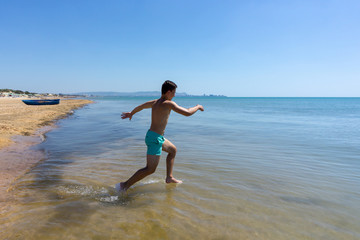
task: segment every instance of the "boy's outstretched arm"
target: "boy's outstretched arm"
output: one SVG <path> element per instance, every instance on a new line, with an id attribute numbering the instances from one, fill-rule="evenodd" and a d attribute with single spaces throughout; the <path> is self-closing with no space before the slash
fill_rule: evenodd
<path id="1" fill-rule="evenodd" d="M 187 109 L 178 105 L 174 102 L 173 101 L 169 101 L 170 108 L 174 111 L 185 116 L 190 116 L 192 115 L 199 110 L 202 111 L 204 111 L 204 109 L 202 105 L 196 105 L 195 107 L 189 108 Z"/>
<path id="2" fill-rule="evenodd" d="M 156 100 L 153 100 L 146 102 L 136 107 L 130 112 L 123 112 L 121 116 L 122 119 L 130 118 L 128 119 L 131 120 L 133 115 L 138 112 L 144 109 L 151 108 L 153 104 L 154 104 Z"/>

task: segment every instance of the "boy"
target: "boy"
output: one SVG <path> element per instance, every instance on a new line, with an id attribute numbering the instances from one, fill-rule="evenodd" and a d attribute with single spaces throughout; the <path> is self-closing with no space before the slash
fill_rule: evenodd
<path id="1" fill-rule="evenodd" d="M 144 109 L 152 108 L 151 126 L 146 135 L 145 140 L 147 147 L 147 164 L 145 168 L 140 169 L 131 177 L 127 181 L 116 184 L 115 187 L 117 191 L 122 192 L 127 190 L 131 186 L 145 177 L 155 172 L 160 159 L 161 152 L 162 150 L 168 153 L 166 160 L 167 164 L 166 183 L 182 183 L 182 181 L 175 179 L 172 174 L 175 157 L 177 149 L 169 140 L 163 137 L 171 110 L 176 112 L 185 116 L 190 116 L 199 110 L 204 111 L 204 107 L 200 105 L 187 109 L 177 105 L 172 99 L 175 95 L 177 86 L 174 82 L 167 80 L 162 84 L 162 94 L 161 98 L 143 103 L 132 110 L 132 112 L 126 112 L 122 113 L 122 119 L 130 118 L 128 119 L 131 120 L 134 114 Z"/>

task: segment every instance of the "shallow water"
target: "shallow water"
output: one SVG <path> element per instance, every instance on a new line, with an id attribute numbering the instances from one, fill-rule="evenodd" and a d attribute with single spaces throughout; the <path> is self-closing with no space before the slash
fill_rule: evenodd
<path id="1" fill-rule="evenodd" d="M 129 111 L 148 98 L 106 98 L 77 111 L 72 117 L 59 121 L 59 128 L 47 133 L 47 141 L 37 146 L 37 150 L 46 152 L 46 158 L 13 185 L 12 192 L 16 199 L 0 218 L 0 239 L 218 239 L 360 239 L 360 138 L 360 98 L 174 98 L 178 104 L 188 107 L 198 104 L 204 105 L 206 111 L 197 113 L 188 118 L 172 113 L 165 136 L 177 146 L 178 150 L 173 175 L 185 182 L 178 185 L 165 185 L 165 154 L 163 154 L 157 172 L 130 188 L 127 195 L 117 196 L 113 188 L 115 183 L 125 180 L 145 164 L 145 148 L 144 137 L 150 123 L 150 111 L 145 110 L 135 115 L 132 121 L 120 120 L 121 111 Z"/>

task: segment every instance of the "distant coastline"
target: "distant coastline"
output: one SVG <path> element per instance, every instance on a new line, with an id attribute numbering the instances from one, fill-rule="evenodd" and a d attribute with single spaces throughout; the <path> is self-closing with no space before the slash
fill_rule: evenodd
<path id="1" fill-rule="evenodd" d="M 157 97 L 161 95 L 161 91 L 140 91 L 138 92 L 83 92 L 68 94 L 70 95 L 74 96 L 91 97 Z M 199 95 L 193 95 L 185 93 L 176 93 L 176 97 L 228 97 L 224 95 L 207 94 Z M 67 94 L 63 94 L 63 95 L 67 95 Z"/>
<path id="2" fill-rule="evenodd" d="M 10 89 L 0 89 L 0 98 L 23 98 L 27 99 L 34 98 L 39 98 L 43 99 L 50 98 L 73 98 L 82 97 L 78 95 L 64 94 L 58 93 L 60 94 L 52 93 L 38 93 L 26 91 Z"/>
<path id="3" fill-rule="evenodd" d="M 107 91 L 85 92 L 71 93 L 67 94 L 61 93 L 35 93 L 26 91 L 9 89 L 0 89 L 0 97 L 11 98 L 51 98 L 55 97 L 64 98 L 77 98 L 82 97 L 80 98 L 93 97 L 156 97 L 161 96 L 161 91 L 149 91 L 127 92 L 115 92 Z M 185 93 L 176 93 L 176 97 L 228 97 L 224 95 L 209 94 L 197 95 L 193 95 Z"/>

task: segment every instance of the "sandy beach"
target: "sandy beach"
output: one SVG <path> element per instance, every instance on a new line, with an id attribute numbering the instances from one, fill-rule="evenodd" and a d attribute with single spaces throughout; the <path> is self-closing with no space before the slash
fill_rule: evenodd
<path id="1" fill-rule="evenodd" d="M 0 98 L 0 149 L 10 145 L 12 142 L 12 136 L 17 135 L 29 136 L 35 133 L 35 131 L 44 126 L 52 124 L 54 120 L 63 118 L 73 110 L 92 102 L 88 100 L 61 100 L 59 105 L 37 106 L 33 106 L 25 105 L 20 99 L 6 98 Z"/>
<path id="2" fill-rule="evenodd" d="M 42 134 L 52 129 L 56 120 L 63 118 L 71 114 L 73 110 L 77 109 L 93 102 L 92 101 L 80 99 L 62 99 L 59 105 L 35 106 L 26 105 L 18 98 L 0 98 L 0 169 L 1 173 L 0 178 L 0 202 L 8 202 L 11 195 L 6 193 L 10 188 L 12 182 L 25 173 L 35 164 L 43 159 L 43 154 L 29 149 L 30 146 L 41 142 Z"/>

